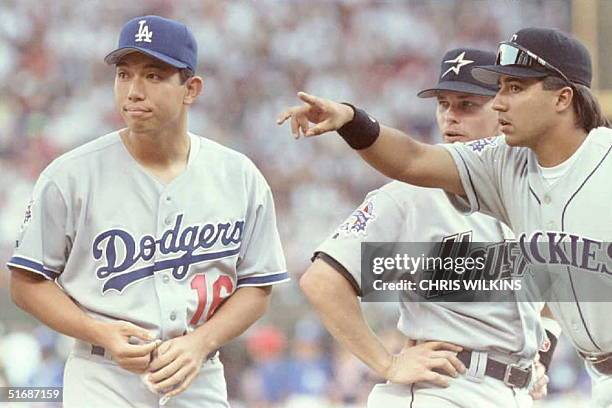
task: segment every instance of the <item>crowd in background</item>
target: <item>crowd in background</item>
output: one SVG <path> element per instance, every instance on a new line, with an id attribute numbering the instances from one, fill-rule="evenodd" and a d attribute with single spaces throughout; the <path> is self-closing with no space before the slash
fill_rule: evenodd
<path id="1" fill-rule="evenodd" d="M 52 3 L 34 0 L 2 0 L 0 6 L 0 262 L 3 266 L 11 253 L 34 182 L 43 168 L 62 152 L 123 126 L 112 99 L 113 68 L 103 64 L 103 57 L 115 47 L 120 28 L 127 19 L 141 14 L 156 14 L 178 19 L 191 26 L 199 45 L 199 72 L 204 78 L 204 92 L 190 114 L 190 130 L 247 154 L 264 173 L 274 193 L 279 228 L 293 282 L 277 288 L 268 316 L 222 351 L 232 406 L 265 407 L 362 406 L 372 384 L 380 380 L 331 340 L 300 294 L 295 281 L 309 264 L 312 251 L 351 211 L 368 191 L 384 183 L 385 179 L 362 162 L 336 136 L 294 141 L 288 128 L 275 125 L 276 115 L 285 107 L 296 103 L 295 93 L 299 90 L 363 106 L 382 122 L 410 132 L 431 143 L 439 142 L 433 117 L 434 103 L 415 98 L 416 92 L 435 81 L 441 54 L 455 46 L 470 46 L 492 50 L 518 28 L 534 25 L 570 28 L 570 2 L 557 0 L 524 2 L 508 1 L 298 1 L 230 1 L 202 0 L 121 2 L 64 0 Z M 70 341 L 36 324 L 11 305 L 7 289 L 8 271 L 0 271 L 0 385 L 61 385 L 63 363 L 70 349 Z M 563 397 L 554 405 L 573 404 L 589 392 L 589 381 L 567 341 L 563 341 L 553 364 L 551 398 Z M 364 305 L 373 325 L 391 348 L 400 341 L 394 329 L 397 305 Z M 213 197 L 221 203 L 230 197 Z"/>

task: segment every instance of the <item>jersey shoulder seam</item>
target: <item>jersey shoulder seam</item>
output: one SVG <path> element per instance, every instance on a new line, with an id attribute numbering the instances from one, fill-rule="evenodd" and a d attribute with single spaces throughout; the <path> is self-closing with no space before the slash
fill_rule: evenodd
<path id="1" fill-rule="evenodd" d="M 99 152 L 99 151 L 115 145 L 121 142 L 121 140 L 118 136 L 115 140 L 109 137 L 116 132 L 112 132 L 99 137 L 75 148 L 61 155 L 52 162 L 49 166 L 41 175 L 44 174 L 51 180 L 53 176 L 60 169 L 63 164 L 83 157 L 92 154 Z M 102 144 L 92 149 L 91 146 L 96 143 L 100 143 Z M 99 140 L 106 137 L 110 140 L 103 141 Z"/>
<path id="2" fill-rule="evenodd" d="M 255 164 L 250 157 L 245 154 L 206 137 L 191 133 L 194 136 L 200 138 L 200 148 L 198 154 L 204 153 L 211 150 L 220 152 L 234 159 L 241 166 L 243 174 L 254 176 L 257 178 L 261 178 L 265 183 L 268 189 L 271 189 L 261 171 Z"/>
<path id="3" fill-rule="evenodd" d="M 200 139 L 200 149 L 199 153 L 204 152 L 208 150 L 216 150 L 231 156 L 235 156 L 240 159 L 246 161 L 250 161 L 250 159 L 243 153 L 222 144 L 206 137 L 191 133 L 190 134 Z"/>
<path id="4" fill-rule="evenodd" d="M 63 202 L 65 208 L 68 209 L 68 201 L 65 196 L 63 191 L 62 191 L 61 187 L 57 182 L 57 181 L 47 175 L 43 172 L 42 174 L 41 172 L 40 178 L 43 178 L 48 180 L 48 182 L 56 188 Z"/>

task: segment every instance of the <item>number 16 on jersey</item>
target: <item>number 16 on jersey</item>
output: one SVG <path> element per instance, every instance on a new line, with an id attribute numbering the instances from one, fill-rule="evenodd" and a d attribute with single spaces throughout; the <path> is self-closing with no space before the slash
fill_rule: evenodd
<path id="1" fill-rule="evenodd" d="M 220 274 L 213 282 L 214 275 L 202 273 L 192 276 L 190 285 L 191 289 L 197 292 L 197 298 L 198 300 L 197 307 L 190 322 L 191 325 L 197 325 L 206 321 L 213 315 L 215 311 L 222 302 L 233 293 L 234 289 L 233 283 L 230 277 Z M 206 317 L 202 320 L 202 316 Z"/>

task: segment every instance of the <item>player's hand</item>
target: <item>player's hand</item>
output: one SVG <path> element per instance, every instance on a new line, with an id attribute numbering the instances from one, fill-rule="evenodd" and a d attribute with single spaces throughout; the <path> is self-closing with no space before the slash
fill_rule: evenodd
<path id="1" fill-rule="evenodd" d="M 443 387 L 447 387 L 451 377 L 455 377 L 460 373 L 465 373 L 466 367 L 455 355 L 463 349 L 453 344 L 442 342 L 428 342 L 413 346 L 404 347 L 400 353 L 393 355 L 390 363 L 383 376 L 392 383 L 410 384 L 418 382 L 430 382 Z"/>
<path id="2" fill-rule="evenodd" d="M 529 392 L 530 396 L 535 400 L 543 399 L 547 394 L 547 385 L 549 381 L 544 365 L 539 362 L 539 354 L 534 362 L 533 373 L 535 381 L 532 386 Z"/>
<path id="3" fill-rule="evenodd" d="M 148 379 L 157 392 L 162 393 L 168 398 L 179 394 L 187 389 L 199 372 L 203 363 L 204 359 L 210 351 L 205 349 L 194 332 L 163 342 L 157 349 L 150 365 Z"/>
<path id="4" fill-rule="evenodd" d="M 151 354 L 160 343 L 150 332 L 129 322 L 123 321 L 108 323 L 102 323 L 101 332 L 100 345 L 106 349 L 110 354 L 113 361 L 126 370 L 139 374 L 145 372 L 148 367 L 151 360 Z"/>
<path id="5" fill-rule="evenodd" d="M 282 125 L 287 119 L 291 118 L 291 130 L 293 135 L 296 139 L 300 137 L 300 132 L 306 136 L 313 136 L 337 130 L 353 119 L 354 114 L 353 109 L 349 106 L 326 99 L 317 97 L 300 91 L 297 95 L 305 104 L 292 107 L 283 112 L 277 119 L 277 124 Z M 310 123 L 316 124 L 311 128 Z"/>

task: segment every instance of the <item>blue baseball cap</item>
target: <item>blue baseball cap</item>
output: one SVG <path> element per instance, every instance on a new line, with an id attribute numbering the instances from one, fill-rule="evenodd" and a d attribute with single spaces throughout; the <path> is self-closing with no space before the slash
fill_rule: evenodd
<path id="1" fill-rule="evenodd" d="M 584 44 L 570 35 L 557 29 L 547 28 L 524 28 L 513 34 L 510 41 L 499 43 L 497 58 L 495 64 L 482 64 L 483 66 L 474 67 L 471 72 L 478 81 L 490 84 L 497 83 L 501 74 L 513 77 L 540 78 L 548 76 L 558 76 L 571 83 L 576 83 L 587 87 L 591 87 L 592 69 L 590 53 Z"/>
<path id="2" fill-rule="evenodd" d="M 436 97 L 440 91 L 448 91 L 464 93 L 487 96 L 493 96 L 497 93 L 498 89 L 497 83 L 491 84 L 485 84 L 474 79 L 470 73 L 472 66 L 494 64 L 496 56 L 494 52 L 487 51 L 469 48 L 458 48 L 447 51 L 443 57 L 441 63 L 439 80 L 436 86 L 421 91 L 416 95 L 421 98 L 427 98 Z"/>
<path id="3" fill-rule="evenodd" d="M 138 52 L 148 55 L 174 67 L 181 69 L 188 68 L 195 74 L 197 65 L 197 43 L 191 31 L 183 23 L 153 15 L 133 18 L 123 26 L 119 37 L 118 48 L 107 55 L 104 60 L 108 64 L 115 64 L 124 56 L 133 52 Z"/>

